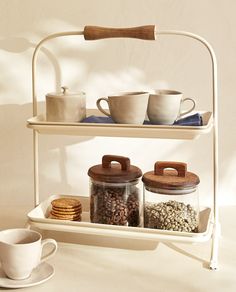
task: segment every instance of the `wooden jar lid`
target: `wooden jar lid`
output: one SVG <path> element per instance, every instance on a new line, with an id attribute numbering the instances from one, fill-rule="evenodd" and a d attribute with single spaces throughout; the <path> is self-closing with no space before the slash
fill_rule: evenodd
<path id="1" fill-rule="evenodd" d="M 102 164 L 96 165 L 91 167 L 88 171 L 88 175 L 93 179 L 97 181 L 112 183 L 124 183 L 133 181 L 142 176 L 142 172 L 141 171 L 138 167 L 131 165 L 130 164 L 130 159 L 126 157 L 113 155 L 104 155 L 102 158 Z M 112 161 L 115 161 L 119 163 L 112 163 Z"/>
<path id="2" fill-rule="evenodd" d="M 154 171 L 147 172 L 143 175 L 142 180 L 146 187 L 154 188 L 175 190 L 188 189 L 194 189 L 198 185 L 200 181 L 199 177 L 195 174 L 187 171 L 187 164 L 179 162 L 171 162 L 161 161 L 155 163 L 154 167 Z M 169 168 L 175 169 L 170 171 Z"/>

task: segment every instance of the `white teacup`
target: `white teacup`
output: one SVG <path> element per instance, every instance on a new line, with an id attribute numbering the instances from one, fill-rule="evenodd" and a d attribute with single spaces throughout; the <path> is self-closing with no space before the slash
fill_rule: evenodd
<path id="1" fill-rule="evenodd" d="M 194 99 L 190 98 L 183 98 L 183 93 L 173 90 L 156 90 L 154 94 L 150 94 L 148 104 L 147 114 L 150 121 L 154 124 L 162 124 L 171 125 L 177 120 L 184 115 L 193 111 L 195 107 L 195 103 Z M 186 101 L 191 101 L 193 104 L 190 109 L 183 112 L 181 109 L 182 105 Z"/>
<path id="2" fill-rule="evenodd" d="M 3 270 L 8 277 L 15 280 L 20 280 L 28 278 L 31 274 L 32 270 L 38 266 L 38 265 L 51 257 L 56 253 L 57 247 L 57 242 L 53 239 L 46 239 L 42 240 L 41 234 L 35 231 L 28 229 L 22 229 L 12 229 L 4 230 L 0 232 L 0 259 Z M 53 249 L 45 255 L 41 257 L 43 247 L 47 244 L 53 245 Z"/>
<path id="3" fill-rule="evenodd" d="M 97 101 L 97 106 L 100 111 L 104 114 L 111 117 L 116 123 L 127 124 L 143 124 L 145 117 L 147 109 L 149 94 L 148 92 L 126 92 L 128 93 L 123 93 L 116 95 L 108 96 L 108 98 L 99 98 Z M 106 101 L 108 104 L 110 113 L 104 110 L 101 105 L 101 101 Z"/>

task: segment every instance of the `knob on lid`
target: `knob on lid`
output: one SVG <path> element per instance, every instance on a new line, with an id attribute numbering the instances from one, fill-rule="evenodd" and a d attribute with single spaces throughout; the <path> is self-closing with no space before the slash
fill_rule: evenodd
<path id="1" fill-rule="evenodd" d="M 60 92 L 55 92 L 49 93 L 45 96 L 50 97 L 63 97 L 61 98 L 69 97 L 73 97 L 71 98 L 84 95 L 85 97 L 85 93 L 81 91 L 82 92 L 74 92 L 70 91 L 68 87 L 66 86 L 62 86 Z"/>
<path id="2" fill-rule="evenodd" d="M 154 171 L 147 172 L 143 175 L 142 180 L 147 187 L 164 189 L 168 190 L 168 189 L 172 190 L 191 189 L 195 188 L 200 182 L 199 178 L 196 174 L 187 171 L 187 164 L 180 162 L 173 162 L 161 161 L 155 163 L 154 167 Z"/>
<path id="3" fill-rule="evenodd" d="M 93 166 L 88 170 L 88 174 L 92 179 L 103 182 L 116 183 L 122 183 L 129 182 L 133 181 L 142 176 L 142 172 L 141 171 L 138 167 L 131 165 L 130 164 L 130 159 L 127 157 L 112 155 L 104 155 L 102 158 L 102 164 L 97 165 Z M 117 162 L 119 163 L 112 163 L 113 161 Z"/>

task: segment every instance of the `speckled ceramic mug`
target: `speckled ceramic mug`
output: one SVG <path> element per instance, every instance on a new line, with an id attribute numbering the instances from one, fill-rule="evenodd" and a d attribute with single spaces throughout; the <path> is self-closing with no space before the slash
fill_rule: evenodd
<path id="1" fill-rule="evenodd" d="M 116 123 L 125 124 L 143 124 L 145 117 L 148 103 L 149 93 L 147 92 L 125 92 L 127 93 L 122 93 L 114 95 L 108 96 L 108 98 L 99 98 L 97 101 L 97 106 L 100 111 L 104 114 L 112 118 Z M 101 101 L 107 102 L 109 107 L 109 112 L 104 110 L 101 105 Z"/>
<path id="2" fill-rule="evenodd" d="M 177 120 L 184 115 L 193 111 L 195 107 L 195 103 L 194 99 L 190 98 L 183 98 L 183 93 L 175 90 L 156 90 L 154 94 L 150 94 L 148 104 L 147 114 L 150 121 L 154 124 L 158 124 L 171 125 Z M 188 110 L 182 111 L 181 107 L 186 100 L 192 102 L 192 107 Z"/>

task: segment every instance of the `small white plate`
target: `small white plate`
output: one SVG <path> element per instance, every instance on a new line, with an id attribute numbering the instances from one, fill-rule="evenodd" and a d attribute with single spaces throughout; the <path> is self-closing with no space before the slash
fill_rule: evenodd
<path id="1" fill-rule="evenodd" d="M 53 266 L 52 266 L 47 263 L 42 263 L 35 269 L 33 271 L 30 277 L 26 279 L 22 280 L 14 280 L 7 277 L 1 267 L 0 268 L 0 287 L 9 288 L 20 288 L 34 286 L 42 283 L 48 280 L 53 276 L 55 272 Z"/>

